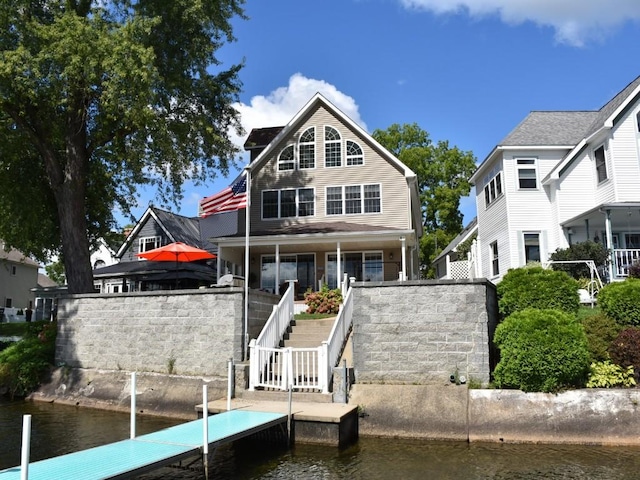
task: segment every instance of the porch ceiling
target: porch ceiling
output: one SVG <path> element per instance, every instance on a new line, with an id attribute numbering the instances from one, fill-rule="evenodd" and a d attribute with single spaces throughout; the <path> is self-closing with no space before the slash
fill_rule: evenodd
<path id="1" fill-rule="evenodd" d="M 605 213 L 608 209 L 610 213 L 611 223 L 614 228 L 627 230 L 632 229 L 636 230 L 640 229 L 640 202 L 620 202 L 614 203 L 603 204 L 588 211 L 572 218 L 562 223 L 561 226 L 566 229 L 572 227 L 584 227 L 587 219 L 591 228 L 596 228 L 601 226 L 604 227 L 606 217 Z"/>

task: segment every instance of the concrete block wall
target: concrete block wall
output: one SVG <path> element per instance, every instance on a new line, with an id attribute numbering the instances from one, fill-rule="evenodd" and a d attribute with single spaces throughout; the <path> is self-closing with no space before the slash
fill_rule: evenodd
<path id="1" fill-rule="evenodd" d="M 355 283 L 354 288 L 354 323 L 352 340 L 355 377 L 357 383 L 424 384 L 448 382 L 451 374 L 458 370 L 459 374 L 486 384 L 490 378 L 490 343 L 497 320 L 497 304 L 494 285 L 483 279 L 473 280 Z"/>
<path id="2" fill-rule="evenodd" d="M 243 358 L 244 304 L 244 289 L 237 287 L 229 287 L 222 289 L 140 292 L 105 295 L 73 295 L 60 299 L 58 311 L 58 333 L 56 349 L 56 362 L 65 364 L 73 368 L 103 369 L 168 373 L 173 363 L 173 373 L 188 375 L 227 375 L 227 360 L 232 357 L 238 362 Z M 251 327 L 258 330 L 266 321 L 273 305 L 280 299 L 273 295 L 250 291 L 250 306 Z"/>

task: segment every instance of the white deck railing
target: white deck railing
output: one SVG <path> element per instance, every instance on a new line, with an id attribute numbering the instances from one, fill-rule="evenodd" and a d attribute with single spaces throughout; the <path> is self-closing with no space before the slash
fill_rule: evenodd
<path id="1" fill-rule="evenodd" d="M 270 316 L 257 339 L 252 339 L 249 346 L 250 352 L 250 371 L 249 390 L 253 391 L 258 384 L 259 378 L 259 373 L 269 368 L 269 364 L 271 360 L 272 353 L 264 353 L 276 350 L 279 345 L 293 318 L 294 313 L 294 283 L 290 282 L 288 288 L 278 304 L 274 306 L 273 310 Z"/>
<path id="2" fill-rule="evenodd" d="M 294 390 L 316 390 L 325 393 L 329 393 L 332 370 L 337 364 L 352 326 L 353 306 L 351 288 L 349 288 L 327 341 L 323 341 L 321 346 L 312 348 L 277 348 L 260 345 L 258 341 L 252 341 L 250 345 L 250 375 L 249 390 L 253 391 L 257 387 L 276 390 L 286 390 L 290 387 Z"/>
<path id="3" fill-rule="evenodd" d="M 614 275 L 618 277 L 625 277 L 629 275 L 629 267 L 640 260 L 640 249 L 615 249 L 614 252 L 615 265 L 614 268 Z"/>

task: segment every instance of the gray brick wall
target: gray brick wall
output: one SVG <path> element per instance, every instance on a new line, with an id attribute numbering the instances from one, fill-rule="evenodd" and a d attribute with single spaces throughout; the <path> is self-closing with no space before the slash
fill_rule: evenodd
<path id="1" fill-rule="evenodd" d="M 243 359 L 244 293 L 242 288 L 232 287 L 223 289 L 189 290 L 166 292 L 140 292 L 106 295 L 75 295 L 62 298 L 59 303 L 56 362 L 79 368 L 158 372 L 168 373 L 171 358 L 174 363 L 175 373 L 189 375 L 227 375 L 227 362 L 232 356 L 237 363 Z M 250 331 L 259 331 L 279 298 L 262 292 L 250 291 Z"/>
<path id="2" fill-rule="evenodd" d="M 491 360 L 490 355 L 490 343 L 497 320 L 497 308 L 494 285 L 485 280 L 432 281 L 363 283 L 356 283 L 354 290 L 354 309 L 353 354 L 356 383 L 380 383 L 423 384 L 449 382 L 449 378 L 457 368 L 460 374 L 484 383 L 489 381 Z"/>

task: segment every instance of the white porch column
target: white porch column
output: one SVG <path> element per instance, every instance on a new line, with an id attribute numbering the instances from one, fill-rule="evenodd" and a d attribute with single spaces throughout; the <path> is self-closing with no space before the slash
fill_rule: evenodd
<path id="1" fill-rule="evenodd" d="M 406 239 L 403 235 L 403 237 L 400 237 L 401 244 L 402 262 L 402 281 L 406 281 L 407 279 L 406 268 L 407 268 L 406 261 Z"/>
<path id="2" fill-rule="evenodd" d="M 221 260 L 222 247 L 218 246 L 216 265 L 217 280 L 219 280 L 222 275 L 222 258 Z"/>
<path id="3" fill-rule="evenodd" d="M 337 268 L 336 275 L 336 279 L 337 283 L 336 288 L 339 288 L 342 280 L 342 275 L 341 254 L 341 247 L 340 242 L 337 242 L 337 260 L 336 264 Z"/>
<path id="4" fill-rule="evenodd" d="M 275 290 L 274 288 L 275 294 L 279 295 L 280 293 L 279 289 L 280 283 L 280 257 L 279 244 L 276 244 L 275 247 Z"/>
<path id="5" fill-rule="evenodd" d="M 615 254 L 613 250 L 613 241 L 611 223 L 611 210 L 605 210 L 605 227 L 606 243 L 605 247 L 609 250 L 610 254 L 610 260 L 608 268 L 609 272 L 609 281 L 613 281 L 613 275 L 615 259 Z"/>

